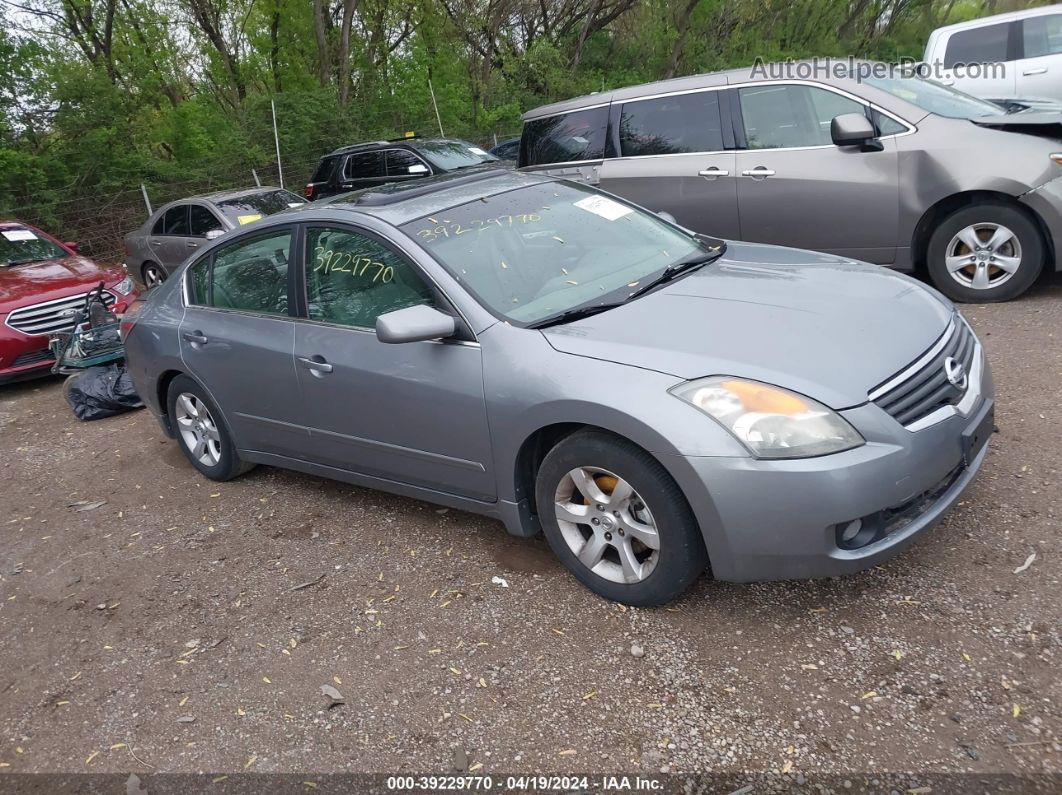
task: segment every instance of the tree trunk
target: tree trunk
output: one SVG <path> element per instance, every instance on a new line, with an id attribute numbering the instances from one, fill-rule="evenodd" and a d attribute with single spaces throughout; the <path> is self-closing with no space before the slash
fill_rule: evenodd
<path id="1" fill-rule="evenodd" d="M 674 77 L 678 69 L 678 65 L 681 60 L 689 32 L 692 14 L 700 0 L 688 0 L 676 21 L 677 36 L 672 48 L 668 63 L 663 76 L 664 79 L 670 79 Z"/>
<path id="2" fill-rule="evenodd" d="M 350 42 L 353 19 L 359 0 L 343 0 L 343 14 L 340 35 L 339 60 L 339 103 L 341 107 L 345 107 L 349 100 L 351 84 Z"/>
<path id="3" fill-rule="evenodd" d="M 319 83 L 323 88 L 329 84 L 332 69 L 331 56 L 327 33 L 324 0 L 313 0 L 314 31 L 318 50 L 317 66 Z"/>

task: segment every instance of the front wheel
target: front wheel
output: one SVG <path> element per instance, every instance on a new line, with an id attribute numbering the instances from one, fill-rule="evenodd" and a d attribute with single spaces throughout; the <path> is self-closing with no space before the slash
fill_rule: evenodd
<path id="1" fill-rule="evenodd" d="M 971 303 L 1000 302 L 1016 298 L 1034 283 L 1042 268 L 1044 259 L 1044 243 L 1034 221 L 1018 208 L 998 202 L 985 202 L 962 208 L 946 218 L 932 234 L 927 251 L 928 272 L 935 286 L 952 300 Z"/>
<path id="2" fill-rule="evenodd" d="M 537 509 L 547 540 L 556 555 L 584 585 L 605 598 L 635 606 L 654 606 L 668 602 L 686 591 L 707 566 L 707 555 L 697 523 L 681 490 L 663 467 L 652 456 L 626 440 L 598 431 L 581 431 L 560 442 L 543 460 L 536 482 Z"/>

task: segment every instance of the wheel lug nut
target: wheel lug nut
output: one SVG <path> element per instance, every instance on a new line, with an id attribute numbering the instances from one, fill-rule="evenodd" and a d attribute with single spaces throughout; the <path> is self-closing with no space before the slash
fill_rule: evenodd
<path id="1" fill-rule="evenodd" d="M 596 517 L 595 517 L 591 519 L 591 524 L 596 525 L 600 524 L 600 520 Z"/>
<path id="2" fill-rule="evenodd" d="M 611 541 L 612 539 L 612 535 L 610 532 L 606 532 L 604 537 L 606 541 Z"/>
<path id="3" fill-rule="evenodd" d="M 604 510 L 604 506 L 600 504 L 597 504 L 596 507 L 597 510 L 602 511 Z"/>

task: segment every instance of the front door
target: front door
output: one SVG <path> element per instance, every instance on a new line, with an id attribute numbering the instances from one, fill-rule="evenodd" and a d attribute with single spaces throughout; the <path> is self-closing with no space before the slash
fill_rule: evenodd
<path id="1" fill-rule="evenodd" d="M 737 192 L 742 239 L 822 251 L 881 264 L 892 264 L 896 257 L 899 211 L 898 162 L 895 141 L 885 137 L 883 151 L 864 151 L 858 146 L 837 147 L 831 143 L 830 124 L 835 116 L 850 113 L 865 113 L 865 106 L 851 98 L 820 87 L 801 84 L 768 84 L 737 88 L 745 141 L 736 155 Z"/>
<path id="2" fill-rule="evenodd" d="M 189 372 L 210 392 L 229 424 L 240 449 L 304 458 L 309 441 L 309 432 L 299 424 L 301 412 L 293 355 L 295 319 L 289 315 L 289 261 L 293 248 L 293 227 L 281 227 L 237 239 L 194 265 L 188 271 L 189 302 L 179 332 L 182 357 Z"/>
<path id="3" fill-rule="evenodd" d="M 623 104 L 618 116 L 620 157 L 604 160 L 600 172 L 600 186 L 652 211 L 669 213 L 682 225 L 695 231 L 724 238 L 740 238 L 736 182 L 734 178 L 735 154 L 725 150 L 719 91 L 709 90 L 684 94 L 629 101 Z"/>
<path id="4" fill-rule="evenodd" d="M 354 227 L 309 227 L 306 232 L 305 279 L 307 318 L 296 323 L 295 352 L 298 376 L 307 411 L 304 422 L 310 426 L 314 459 L 320 463 L 388 480 L 481 499 L 494 499 L 496 493 L 483 387 L 481 352 L 478 343 L 457 341 L 384 344 L 374 334 L 378 315 L 412 305 L 441 303 L 417 267 L 380 240 Z"/>

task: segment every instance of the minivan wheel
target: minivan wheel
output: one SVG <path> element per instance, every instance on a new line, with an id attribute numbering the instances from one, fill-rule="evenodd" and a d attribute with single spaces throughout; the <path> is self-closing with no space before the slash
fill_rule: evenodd
<path id="1" fill-rule="evenodd" d="M 165 281 L 166 277 L 165 271 L 158 264 L 151 262 L 143 264 L 142 271 L 142 276 L 145 287 L 148 289 L 155 287 Z"/>
<path id="2" fill-rule="evenodd" d="M 174 378 L 170 385 L 168 393 L 168 410 L 172 425 L 182 451 L 195 468 L 208 478 L 217 481 L 227 481 L 254 467 L 241 461 L 232 442 L 230 433 L 216 405 L 207 395 L 204 389 L 189 377 L 181 375 Z"/>
<path id="3" fill-rule="evenodd" d="M 935 286 L 952 300 L 973 303 L 1006 301 L 1017 297 L 1034 283 L 1043 266 L 1044 248 L 1042 237 L 1033 220 L 1017 208 L 1001 202 L 975 204 L 961 209 L 946 218 L 932 234 L 927 251 L 927 263 L 929 274 Z"/>
<path id="4" fill-rule="evenodd" d="M 633 606 L 654 606 L 668 602 L 686 591 L 707 566 L 707 555 L 697 523 L 681 490 L 659 462 L 633 443 L 600 431 L 581 431 L 562 441 L 545 456 L 536 480 L 536 508 L 548 542 L 556 555 L 582 583 L 603 597 Z"/>

